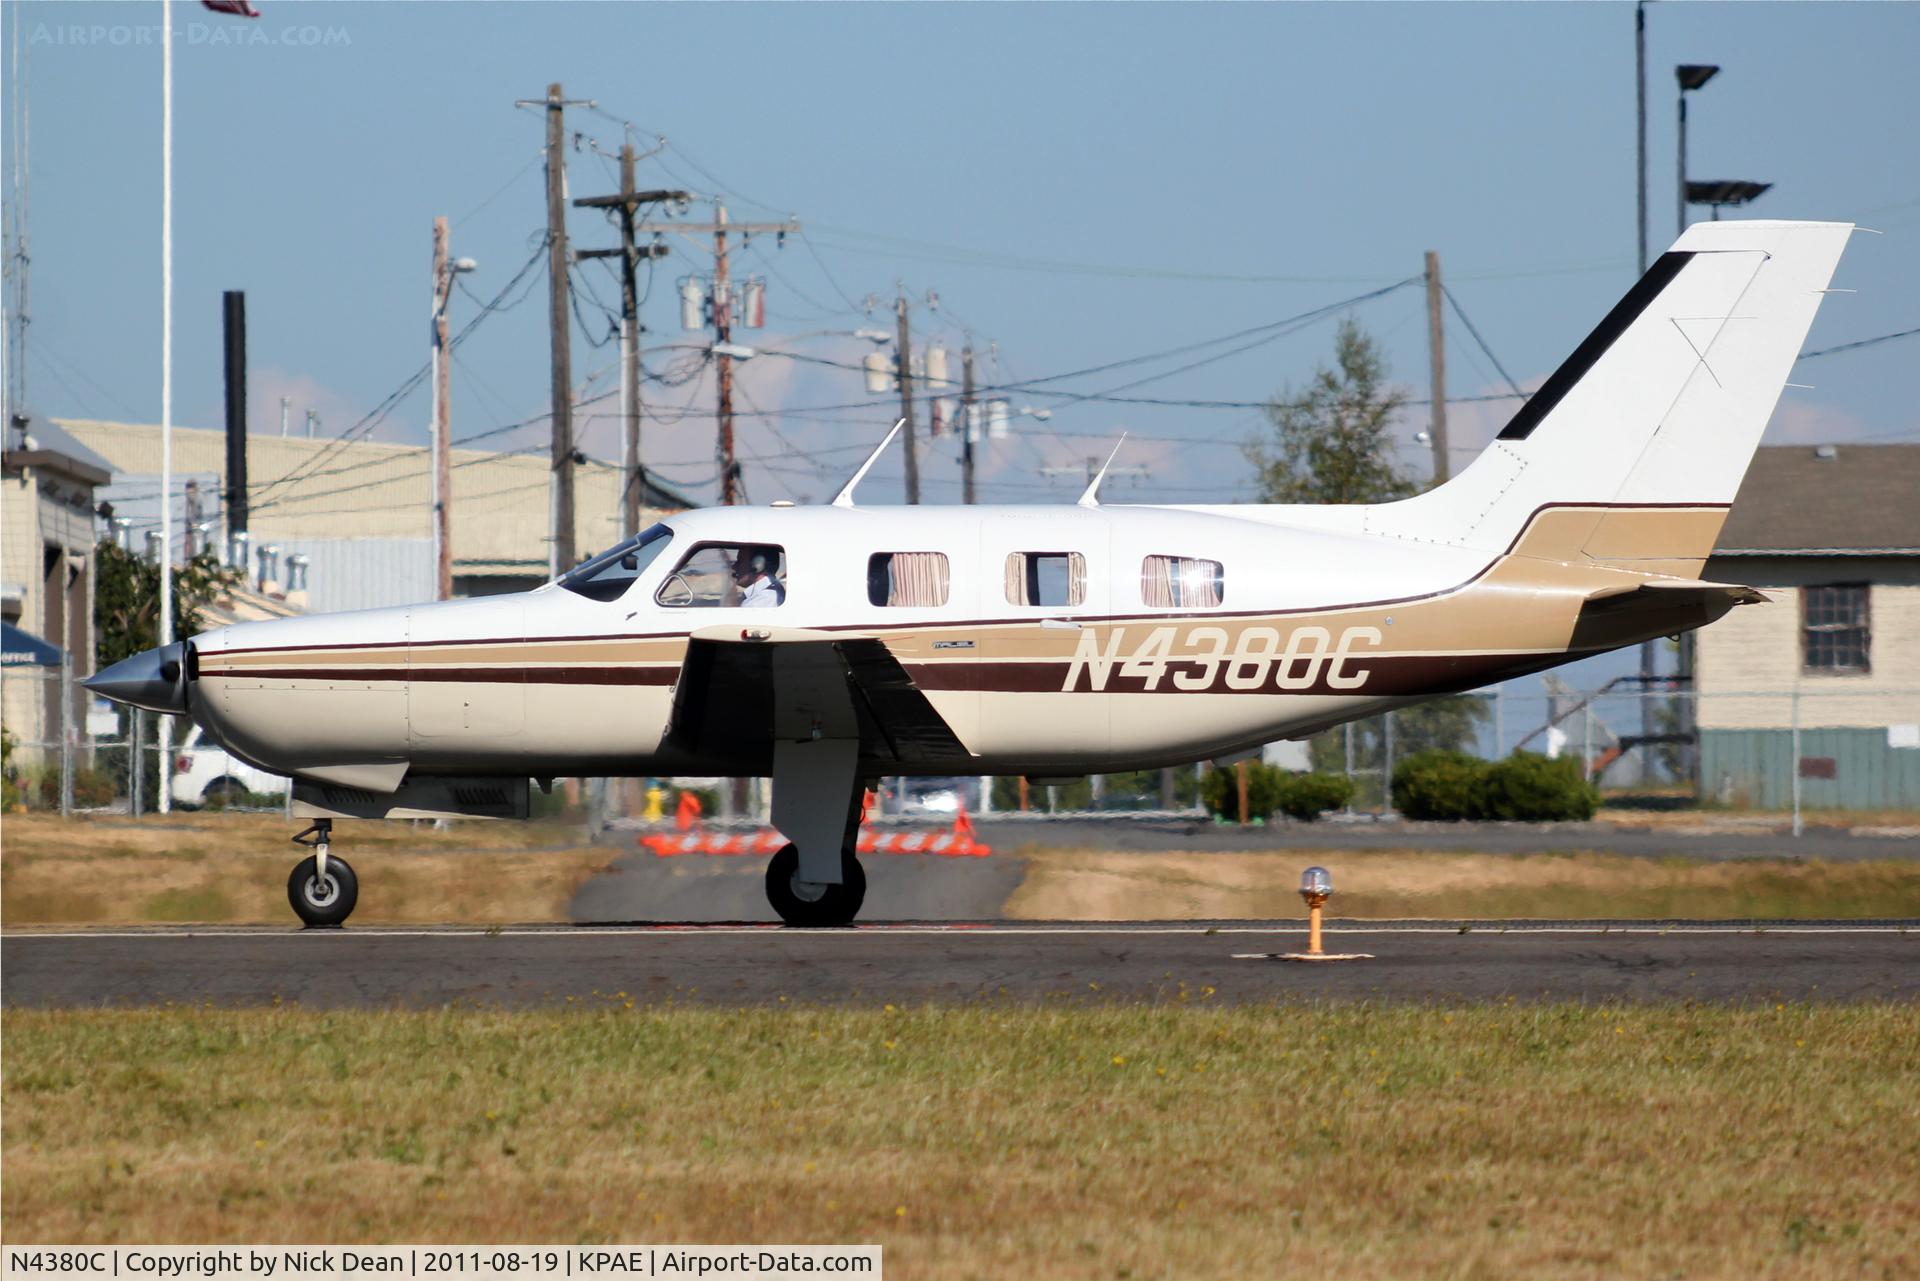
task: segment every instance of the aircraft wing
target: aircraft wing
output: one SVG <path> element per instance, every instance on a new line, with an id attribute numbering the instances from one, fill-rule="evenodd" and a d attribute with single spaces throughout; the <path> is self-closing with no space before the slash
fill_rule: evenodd
<path id="1" fill-rule="evenodd" d="M 775 740 L 858 739 L 863 762 L 882 769 L 971 768 L 972 755 L 880 639 L 800 629 L 730 627 L 705 629 L 692 634 L 674 694 L 666 743 L 674 750 L 704 759 L 770 759 Z"/>

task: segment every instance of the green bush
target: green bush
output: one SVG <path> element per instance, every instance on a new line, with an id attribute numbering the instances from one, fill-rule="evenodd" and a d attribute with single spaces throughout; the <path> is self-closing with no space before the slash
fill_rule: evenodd
<path id="1" fill-rule="evenodd" d="M 1392 774 L 1392 800 L 1394 808 L 1407 819 L 1430 821 L 1458 821 L 1478 818 L 1482 804 L 1487 763 L 1463 752 L 1435 749 L 1415 753 L 1397 762 Z"/>
<path id="2" fill-rule="evenodd" d="M 1585 821 L 1592 818 L 1600 801 L 1599 789 L 1584 779 L 1580 762 L 1570 757 L 1551 759 L 1535 753 L 1518 752 L 1486 768 L 1476 817 L 1509 821 Z"/>
<path id="3" fill-rule="evenodd" d="M 1289 773 L 1281 771 L 1278 808 L 1289 816 L 1302 821 L 1313 821 L 1322 813 L 1342 808 L 1351 801 L 1355 789 L 1353 781 L 1346 776 L 1321 773 Z"/>
<path id="4" fill-rule="evenodd" d="M 1278 812 L 1309 822 L 1321 813 L 1347 804 L 1353 794 L 1353 782 L 1343 776 L 1317 773 L 1299 774 L 1253 760 L 1246 761 L 1249 820 L 1263 820 Z M 1211 814 L 1229 821 L 1239 820 L 1238 766 L 1219 766 L 1207 772 L 1202 785 L 1203 800 Z"/>
<path id="5" fill-rule="evenodd" d="M 14 735 L 0 728 L 0 810 L 11 812 L 24 806 L 24 795 L 19 784 L 18 771 L 12 760 L 15 744 Z"/>

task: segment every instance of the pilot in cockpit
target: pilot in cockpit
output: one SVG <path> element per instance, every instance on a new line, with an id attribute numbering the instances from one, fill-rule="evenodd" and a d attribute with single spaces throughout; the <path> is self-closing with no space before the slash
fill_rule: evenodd
<path id="1" fill-rule="evenodd" d="M 741 550 L 734 567 L 734 581 L 740 595 L 737 606 L 747 608 L 778 606 L 784 602 L 785 588 L 773 575 L 777 565 L 777 552 L 765 547 L 749 546 Z"/>

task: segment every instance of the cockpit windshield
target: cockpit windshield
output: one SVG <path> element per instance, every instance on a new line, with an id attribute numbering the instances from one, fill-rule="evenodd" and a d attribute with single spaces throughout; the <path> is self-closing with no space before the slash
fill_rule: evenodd
<path id="1" fill-rule="evenodd" d="M 657 523 L 634 537 L 582 563 L 558 580 L 560 586 L 596 601 L 611 602 L 619 599 L 667 546 L 672 537 L 672 530 L 665 525 Z"/>

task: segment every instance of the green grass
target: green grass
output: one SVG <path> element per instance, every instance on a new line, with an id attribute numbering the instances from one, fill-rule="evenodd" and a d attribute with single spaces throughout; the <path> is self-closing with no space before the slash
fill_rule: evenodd
<path id="1" fill-rule="evenodd" d="M 1209 1006 L 1204 988 L 1173 1006 L 635 1009 L 617 992 L 546 1012 L 7 1011 L 1 1211 L 8 1241 L 878 1241 L 894 1277 L 1574 1276 L 1903 1277 L 1920 1271 L 1920 1006 Z"/>

